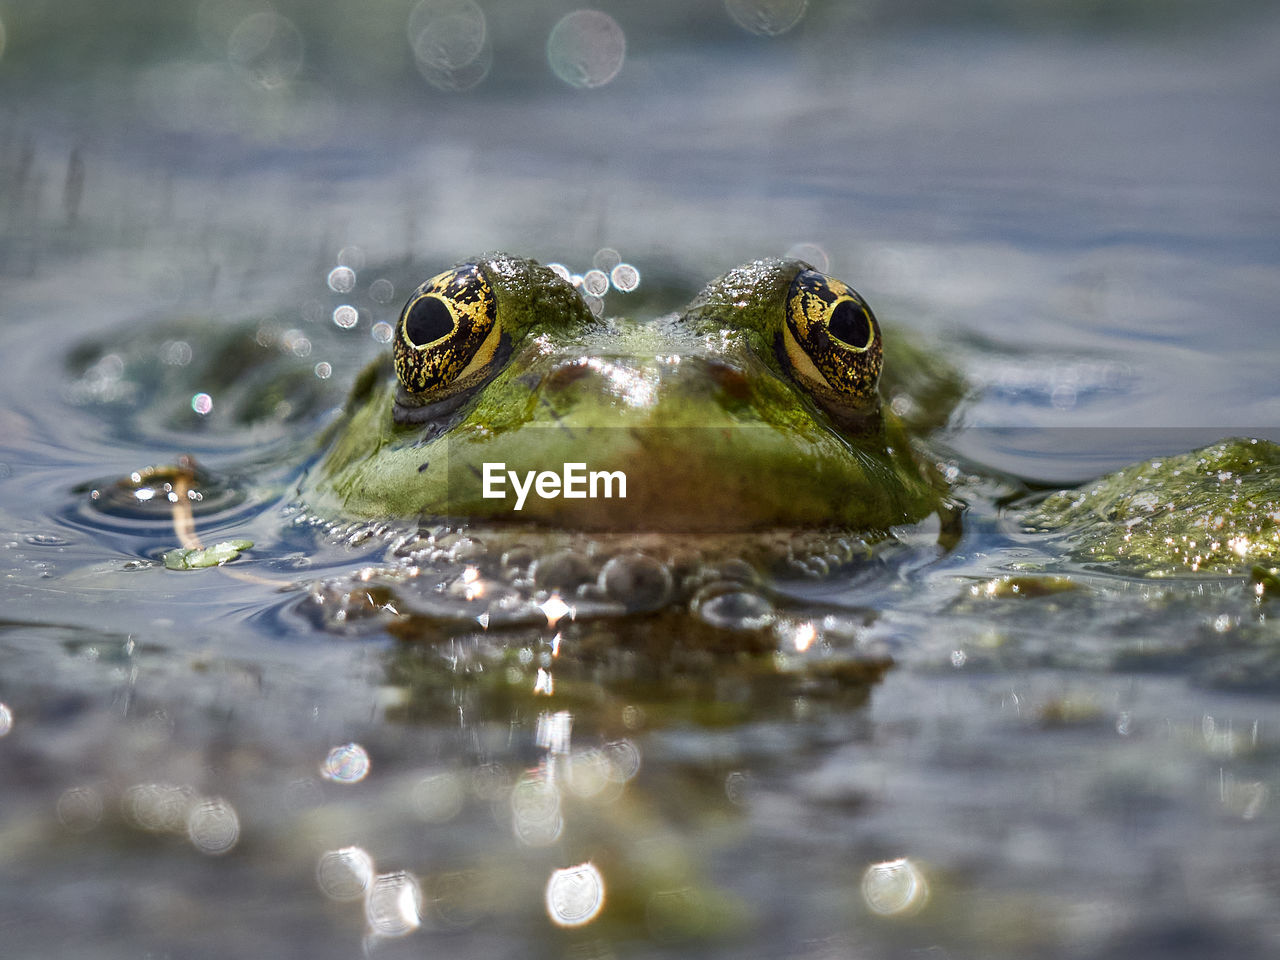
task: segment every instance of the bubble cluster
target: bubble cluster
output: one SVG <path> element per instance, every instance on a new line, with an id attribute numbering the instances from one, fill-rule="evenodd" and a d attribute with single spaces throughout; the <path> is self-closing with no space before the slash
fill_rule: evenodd
<path id="1" fill-rule="evenodd" d="M 356 783 L 364 779 L 368 773 L 370 764 L 368 754 L 362 746 L 356 743 L 349 743 L 330 750 L 320 768 L 320 773 L 324 778 L 333 782 L 347 784 Z"/>
<path id="2" fill-rule="evenodd" d="M 625 57 L 626 42 L 624 32 L 612 17 L 602 11 L 582 9 L 566 14 L 553 28 L 547 41 L 547 57 L 549 65 L 558 78 L 572 86 L 580 88 L 592 88 L 604 85 L 614 79 L 621 70 Z"/>

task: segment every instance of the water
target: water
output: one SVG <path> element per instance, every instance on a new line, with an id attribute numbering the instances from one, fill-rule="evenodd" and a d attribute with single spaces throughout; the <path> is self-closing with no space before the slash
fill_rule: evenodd
<path id="1" fill-rule="evenodd" d="M 1151 21 L 1140 4 L 1092 7 L 949 4 L 945 21 L 924 6 L 735 4 L 602 6 L 626 36 L 623 66 L 567 49 L 549 66 L 547 40 L 567 8 L 463 3 L 356 18 L 339 5 L 169 4 L 70 5 L 64 31 L 39 10 L 0 9 L 0 572 L 0 911 L 11 956 L 512 956 L 1269 956 L 1278 941 L 1275 619 L 1238 583 L 1153 584 L 1076 570 L 1087 591 L 1004 601 L 988 595 L 992 577 L 1060 562 L 1060 544 L 1023 534 L 980 489 L 958 549 L 940 557 L 925 530 L 867 575 L 793 587 L 795 604 L 766 644 L 708 656 L 678 619 L 578 627 L 557 659 L 549 635 L 373 616 L 325 624 L 301 587 L 381 562 L 387 545 L 288 525 L 288 490 L 357 369 L 380 350 L 405 292 L 444 263 L 500 247 L 585 272 L 633 264 L 638 288 L 604 293 L 605 312 L 653 313 L 676 306 L 725 267 L 800 246 L 866 295 L 882 320 L 943 348 L 979 387 L 948 442 L 960 459 L 1042 484 L 1075 483 L 1125 463 L 1239 433 L 1280 436 L 1276 367 L 1280 174 L 1275 164 L 1279 26 L 1263 6 L 1237 5 L 1220 21 L 1182 7 Z M 86 491 L 190 452 L 232 492 L 200 508 L 200 535 L 252 538 L 254 581 L 157 567 L 175 538 L 167 514 L 97 510 Z M 241 323 L 249 344 L 230 360 L 214 350 Z M 408 44 L 407 25 L 435 23 L 431 43 Z"/>

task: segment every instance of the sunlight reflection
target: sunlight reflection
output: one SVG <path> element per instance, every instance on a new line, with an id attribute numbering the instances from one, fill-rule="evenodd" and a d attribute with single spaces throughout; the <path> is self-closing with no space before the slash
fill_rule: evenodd
<path id="1" fill-rule="evenodd" d="M 320 773 L 325 779 L 335 782 L 349 784 L 362 781 L 369 771 L 369 758 L 364 748 L 356 743 L 349 743 L 330 750 L 320 768 Z"/>
<path id="2" fill-rule="evenodd" d="M 369 854 L 360 847 L 351 846 L 325 852 L 319 859 L 316 872 L 318 884 L 325 895 L 336 901 L 351 901 L 363 897 L 371 882 L 374 874 L 374 863 Z"/>
<path id="3" fill-rule="evenodd" d="M 535 736 L 535 743 L 552 754 L 564 754 L 569 753 L 572 727 L 572 714 L 566 710 L 553 713 L 544 713 L 539 716 Z"/>
<path id="4" fill-rule="evenodd" d="M 605 889 L 603 878 L 598 869 L 590 861 L 578 865 L 553 871 L 546 888 L 546 909 L 551 920 L 559 926 L 574 927 L 585 925 L 598 915 L 604 904 Z"/>
<path id="5" fill-rule="evenodd" d="M 553 593 L 545 602 L 538 606 L 547 618 L 549 628 L 554 628 L 557 622 L 568 613 L 572 617 L 573 610 L 561 598 L 558 594 Z"/>
<path id="6" fill-rule="evenodd" d="M 907 916 L 918 912 L 927 902 L 929 895 L 927 883 L 922 873 L 912 861 L 905 857 L 873 864 L 867 868 L 862 881 L 862 895 L 868 907 L 877 914 Z"/>

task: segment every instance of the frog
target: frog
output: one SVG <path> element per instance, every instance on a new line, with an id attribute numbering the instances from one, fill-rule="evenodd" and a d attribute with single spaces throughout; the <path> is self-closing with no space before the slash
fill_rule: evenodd
<path id="1" fill-rule="evenodd" d="M 921 383 L 952 404 L 964 393 L 959 376 L 931 357 L 939 376 L 924 376 L 925 354 L 905 349 L 895 365 L 872 307 L 852 286 L 797 259 L 760 259 L 732 269 L 707 285 L 684 309 L 651 319 L 596 316 L 571 282 L 545 265 L 502 252 L 461 261 L 418 285 L 400 311 L 389 352 L 361 372 L 340 416 L 322 440 L 323 454 L 299 484 L 298 497 L 314 515 L 363 521 L 421 517 L 428 534 L 407 551 L 425 561 L 470 560 L 492 572 L 486 591 L 526 582 L 540 598 L 557 591 L 578 613 L 650 611 L 732 594 L 722 605 L 764 610 L 760 598 L 773 574 L 818 577 L 869 559 L 900 530 L 934 518 L 942 544 L 957 532 L 962 508 L 920 440 L 929 428 L 898 415 L 884 397 L 913 396 L 912 407 L 937 413 Z"/>

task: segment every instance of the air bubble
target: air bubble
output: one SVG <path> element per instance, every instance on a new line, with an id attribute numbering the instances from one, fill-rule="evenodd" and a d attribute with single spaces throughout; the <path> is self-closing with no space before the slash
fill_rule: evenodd
<path id="1" fill-rule="evenodd" d="M 195 394 L 192 398 L 191 403 L 193 411 L 202 416 L 209 414 L 213 407 L 213 401 L 210 395 L 204 392 Z"/>
<path id="2" fill-rule="evenodd" d="M 334 324 L 343 329 L 352 329 L 357 325 L 359 317 L 358 311 L 355 307 L 348 305 L 339 305 L 333 312 L 332 317 Z"/>
<path id="3" fill-rule="evenodd" d="M 570 270 L 563 264 L 556 262 L 546 263 L 546 267 L 566 282 L 571 282 L 572 275 Z"/>
<path id="4" fill-rule="evenodd" d="M 316 377 L 323 380 L 331 378 L 332 372 L 332 367 L 328 362 L 322 361 L 316 364 L 314 368 L 314 373 Z"/>
<path id="5" fill-rule="evenodd" d="M 393 327 L 388 323 L 384 321 L 380 321 L 371 328 L 371 336 L 377 342 L 385 344 L 391 341 L 393 334 Z"/>
<path id="6" fill-rule="evenodd" d="M 582 288 L 593 297 L 602 297 L 607 293 L 610 281 L 608 275 L 598 269 L 591 269 L 584 274 L 582 280 Z"/>
<path id="7" fill-rule="evenodd" d="M 547 58 L 552 71 L 563 81 L 577 88 L 594 88 L 607 83 L 615 78 L 621 69 L 625 58 L 625 35 L 616 21 L 605 12 L 583 9 L 567 14 L 552 28 L 547 45 Z"/>

